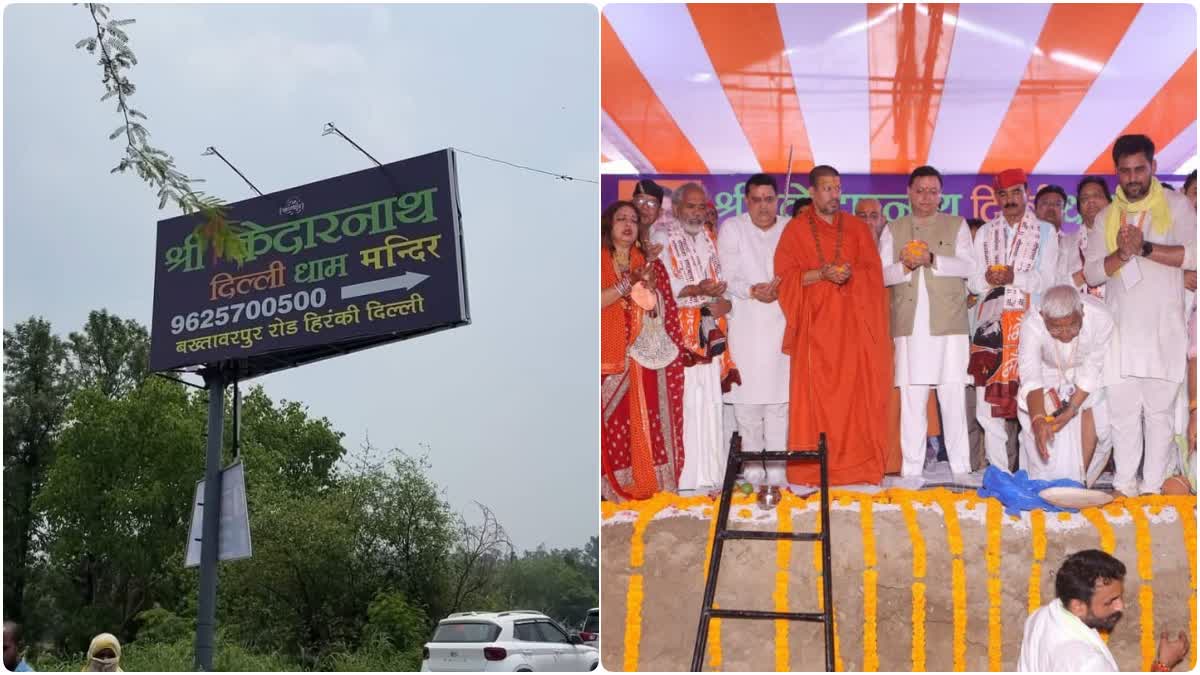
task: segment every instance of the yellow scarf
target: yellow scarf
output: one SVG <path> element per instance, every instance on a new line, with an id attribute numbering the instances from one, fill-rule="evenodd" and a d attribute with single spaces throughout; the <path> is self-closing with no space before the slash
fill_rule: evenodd
<path id="1" fill-rule="evenodd" d="M 1113 203 L 1109 206 L 1105 222 L 1105 234 L 1107 250 L 1110 254 L 1117 250 L 1117 235 L 1124 222 L 1126 212 L 1139 213 L 1149 210 L 1154 232 L 1160 235 L 1164 234 L 1171 228 L 1172 220 L 1164 189 L 1158 179 L 1152 177 L 1149 193 L 1145 199 L 1131 204 L 1126 198 L 1122 188 L 1117 188 Z"/>

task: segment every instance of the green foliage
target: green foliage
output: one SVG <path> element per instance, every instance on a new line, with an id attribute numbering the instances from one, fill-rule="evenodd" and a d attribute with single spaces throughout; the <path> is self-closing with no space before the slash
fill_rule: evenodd
<path id="1" fill-rule="evenodd" d="M 139 626 L 137 633 L 137 644 L 142 645 L 150 643 L 164 644 L 191 640 L 195 630 L 195 623 L 157 605 L 136 615 Z"/>
<path id="2" fill-rule="evenodd" d="M 63 341 L 54 335 L 48 322 L 39 318 L 32 318 L 4 332 L 5 375 L 3 412 L 4 548 L 4 598 L 8 618 L 26 620 L 23 610 L 25 591 L 33 565 L 29 555 L 36 523 L 33 501 L 41 489 L 47 468 L 53 463 L 54 443 L 62 424 L 71 387 L 67 375 L 67 350 Z"/>
<path id="3" fill-rule="evenodd" d="M 68 340 L 73 357 L 69 374 L 76 387 L 96 388 L 107 397 L 117 397 L 129 393 L 148 376 L 150 338 L 145 328 L 133 320 L 123 320 L 103 310 L 90 312 L 83 331 L 70 333 Z"/>
<path id="4" fill-rule="evenodd" d="M 383 638 L 396 649 L 405 650 L 419 649 L 428 640 L 430 622 L 429 618 L 423 610 L 410 604 L 402 593 L 381 591 L 370 604 L 367 610 L 368 622 L 366 628 L 367 639 Z"/>
<path id="5" fill-rule="evenodd" d="M 5 333 L 5 610 L 25 623 L 30 662 L 39 670 L 78 670 L 91 637 L 109 631 L 123 640 L 125 670 L 188 671 L 192 666 L 198 572 L 182 566 L 195 482 L 203 473 L 208 393 L 145 374 L 146 330 L 137 324 L 98 310 L 66 341 L 55 336 L 46 322 L 33 318 Z M 240 457 L 245 464 L 254 558 L 222 564 L 219 582 L 217 668 L 227 670 L 415 670 L 435 622 L 455 609 L 538 609 L 574 626 L 597 601 L 596 538 L 583 549 L 515 553 L 497 517 L 484 504 L 471 522 L 451 509 L 430 476 L 429 458 L 392 451 L 381 464 L 347 456 L 341 433 L 297 401 L 272 401 L 260 387 L 251 387 L 242 401 Z M 228 396 L 224 446 L 232 448 L 232 396 Z M 367 446 L 364 457 L 380 456 Z M 36 652 L 49 643 L 51 654 Z"/>

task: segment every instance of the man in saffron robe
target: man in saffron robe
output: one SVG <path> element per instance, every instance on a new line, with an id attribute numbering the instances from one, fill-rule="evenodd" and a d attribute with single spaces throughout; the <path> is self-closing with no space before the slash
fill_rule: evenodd
<path id="1" fill-rule="evenodd" d="M 775 257 L 775 274 L 780 277 L 779 302 L 787 320 L 782 349 L 791 357 L 788 449 L 795 451 L 816 449 L 820 432 L 826 435 L 829 454 L 829 480 L 832 485 L 882 482 L 887 440 L 887 403 L 892 387 L 892 349 L 880 258 L 869 226 L 859 218 L 840 210 L 841 180 L 835 168 L 821 164 L 809 173 L 812 206 L 792 219 L 782 236 Z M 819 484 L 819 466 L 814 462 L 797 463 L 788 466 L 789 483 L 812 485 Z"/>

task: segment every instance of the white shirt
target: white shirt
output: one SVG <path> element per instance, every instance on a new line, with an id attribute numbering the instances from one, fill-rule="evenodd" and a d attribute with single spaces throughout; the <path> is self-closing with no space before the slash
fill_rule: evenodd
<path id="1" fill-rule="evenodd" d="M 893 235 L 889 223 L 880 234 L 879 250 L 883 266 L 884 285 L 888 287 L 911 281 L 913 274 L 917 274 L 918 286 L 912 336 L 894 337 L 894 386 L 953 384 L 969 384 L 973 380 L 967 373 L 970 346 L 969 335 L 934 336 L 930 334 L 930 303 L 922 269 L 909 270 L 896 258 Z M 955 255 L 951 257 L 935 255 L 932 270 L 934 276 L 968 278 L 974 273 L 976 265 L 969 228 L 963 219 L 955 236 Z M 966 304 L 966 293 L 960 300 Z"/>
<path id="2" fill-rule="evenodd" d="M 1058 276 L 1059 250 L 1057 233 L 1051 224 L 1033 217 L 1031 221 L 1041 228 L 1048 228 L 1051 234 L 1045 238 L 1046 247 L 1038 253 L 1037 267 L 1027 272 L 1014 271 L 1014 280 L 1010 287 L 1019 289 L 1033 296 L 1039 296 L 1045 291 L 1060 282 Z M 1008 233 L 1007 241 L 1011 241 L 1017 230 L 1002 215 L 980 227 L 976 234 L 973 244 L 973 254 L 977 263 L 974 274 L 968 278 L 968 287 L 971 292 L 977 294 L 985 294 L 991 287 L 986 280 L 987 264 L 985 260 L 984 247 L 995 227 L 1007 227 Z M 1010 266 L 1013 261 L 1005 260 Z M 1034 297 L 1030 297 L 1031 305 Z"/>
<path id="3" fill-rule="evenodd" d="M 1017 668 L 1021 672 L 1119 672 L 1118 667 L 1109 650 L 1097 631 L 1088 627 L 1077 617 L 1064 608 L 1060 600 L 1056 598 L 1027 617 Z"/>
<path id="4" fill-rule="evenodd" d="M 1048 333 L 1040 310 L 1027 312 L 1021 325 L 1018 352 L 1018 367 L 1020 375 L 1020 387 L 1018 393 L 1018 406 L 1027 411 L 1027 396 L 1031 391 L 1056 387 L 1069 382 L 1088 393 L 1092 399 L 1104 385 L 1104 372 L 1111 353 L 1108 347 L 1114 328 L 1113 317 L 1102 301 L 1089 296 L 1083 296 L 1083 320 L 1079 334 L 1069 343 L 1059 342 Z"/>
<path id="5" fill-rule="evenodd" d="M 754 225 L 748 212 L 722 222 L 718 240 L 718 249 L 724 277 L 728 285 L 727 294 L 733 304 L 729 318 L 729 346 L 743 382 L 723 397 L 726 402 L 737 404 L 770 404 L 787 403 L 789 396 L 790 358 L 781 351 L 786 319 L 778 302 L 764 303 L 751 297 L 749 290 L 752 285 L 771 281 L 774 277 L 774 259 L 776 249 L 789 218 L 777 217 L 775 224 L 766 231 Z"/>
<path id="6" fill-rule="evenodd" d="M 1196 266 L 1195 230 L 1197 217 L 1188 198 L 1171 191 L 1165 191 L 1173 224 L 1166 233 L 1159 234 L 1150 223 L 1151 216 L 1146 217 L 1144 239 L 1155 244 L 1186 246 L 1183 268 L 1170 267 L 1136 256 L 1122 267 L 1117 277 L 1107 277 L 1104 268 L 1104 259 L 1108 254 L 1104 228 L 1109 210 L 1116 205 L 1106 206 L 1096 217 L 1095 228 L 1089 235 L 1084 275 L 1090 285 L 1106 284 L 1106 303 L 1117 325 L 1110 348 L 1116 351 L 1116 367 L 1106 374 L 1106 384 L 1115 384 L 1125 377 L 1141 377 L 1183 382 L 1186 371 L 1186 353 L 1188 342 L 1185 312 L 1186 295 L 1183 286 L 1183 269 L 1194 270 Z M 1122 278 L 1135 263 L 1141 279 L 1129 289 Z"/>
<path id="7" fill-rule="evenodd" d="M 1066 234 L 1060 230 L 1058 234 L 1059 242 L 1059 257 L 1057 274 L 1062 283 L 1071 285 L 1082 291 L 1086 291 L 1086 282 L 1082 285 L 1075 284 L 1071 276 L 1083 269 L 1083 259 L 1082 252 L 1088 239 L 1088 232 L 1085 225 L 1080 224 L 1078 230 L 1070 234 Z"/>

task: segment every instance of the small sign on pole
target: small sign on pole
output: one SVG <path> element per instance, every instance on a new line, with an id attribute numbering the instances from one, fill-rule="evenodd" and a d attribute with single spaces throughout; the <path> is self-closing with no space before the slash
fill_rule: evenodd
<path id="1" fill-rule="evenodd" d="M 218 559 L 222 561 L 238 560 L 252 557 L 252 551 L 244 476 L 244 464 L 239 461 L 222 470 L 221 482 L 222 492 L 220 509 Z M 203 498 L 205 481 L 200 479 L 197 483 L 194 497 L 192 515 L 186 552 L 185 567 L 199 567 L 201 555 L 201 538 L 203 515 Z"/>

